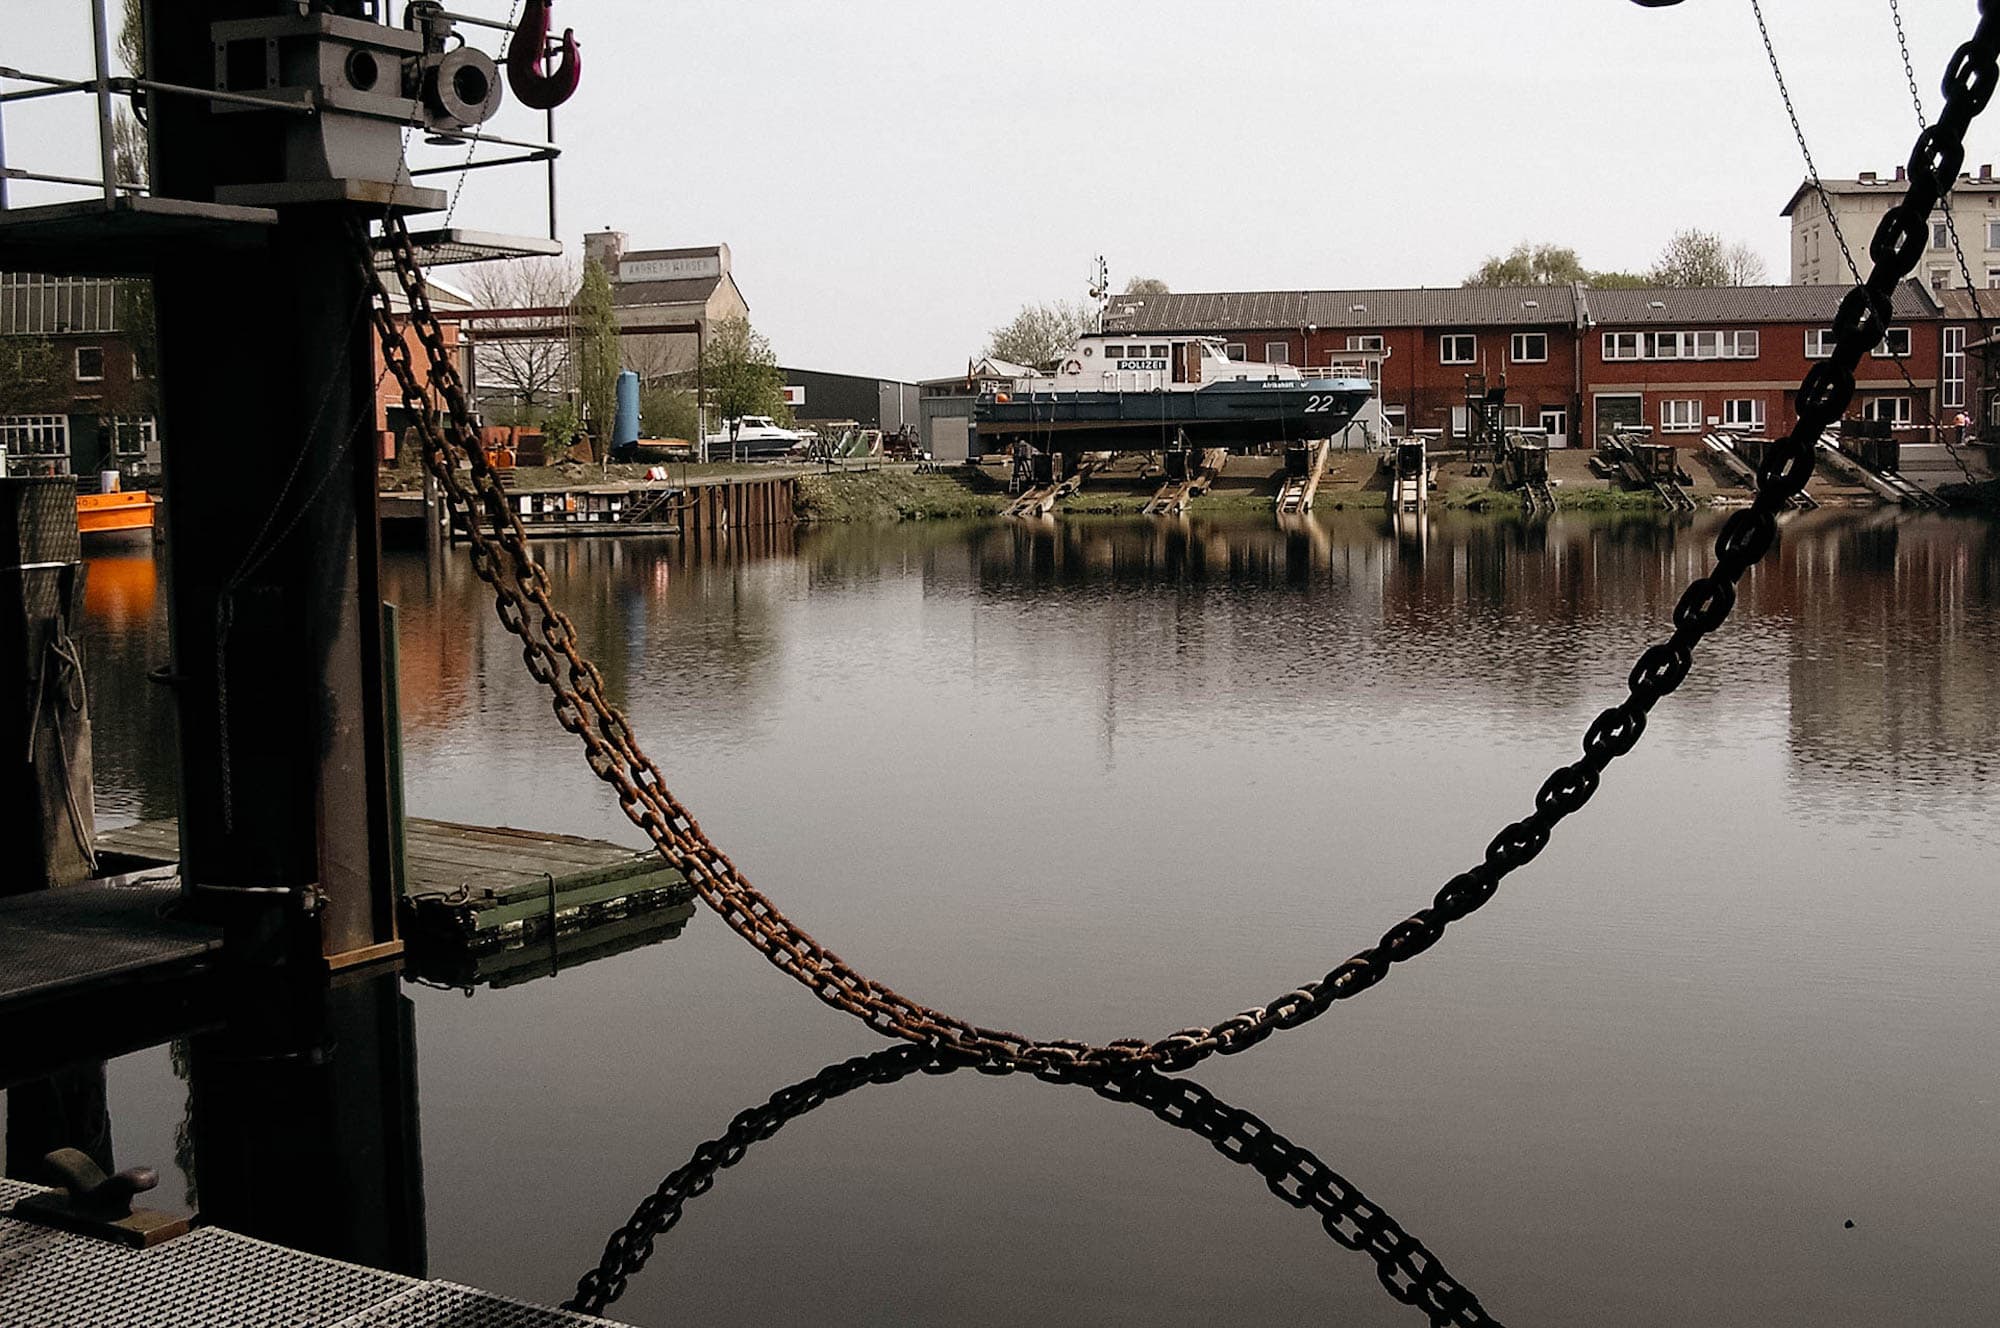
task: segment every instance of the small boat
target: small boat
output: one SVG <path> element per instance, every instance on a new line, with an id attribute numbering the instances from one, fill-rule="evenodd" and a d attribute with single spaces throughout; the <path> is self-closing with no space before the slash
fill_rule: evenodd
<path id="1" fill-rule="evenodd" d="M 85 548 L 93 548 L 150 543 L 153 538 L 156 502 L 150 493 L 142 489 L 133 491 L 115 490 L 109 492 L 79 494 L 77 498 L 78 526 Z"/>
<path id="2" fill-rule="evenodd" d="M 1203 336 L 1096 333 L 1083 336 L 1054 372 L 988 386 L 976 400 L 974 418 L 980 452 L 1005 451 L 1022 442 L 1042 451 L 1067 453 L 1222 448 L 1237 452 L 1261 449 L 1264 445 L 1330 438 L 1339 433 L 1375 393 L 1363 365 L 1308 371 L 1289 365 L 1231 359 L 1223 339 Z"/>

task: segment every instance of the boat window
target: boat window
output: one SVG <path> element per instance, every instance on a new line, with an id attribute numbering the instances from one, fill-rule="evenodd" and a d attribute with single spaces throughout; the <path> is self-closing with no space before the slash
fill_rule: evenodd
<path id="1" fill-rule="evenodd" d="M 1121 345 L 1107 345 L 1105 348 L 1105 353 L 1107 357 L 1112 359 L 1123 358 L 1125 354 L 1125 348 Z"/>
<path id="2" fill-rule="evenodd" d="M 1150 358 L 1159 359 L 1163 359 L 1167 357 L 1169 353 L 1169 348 L 1165 345 L 1153 345 L 1150 349 Z"/>

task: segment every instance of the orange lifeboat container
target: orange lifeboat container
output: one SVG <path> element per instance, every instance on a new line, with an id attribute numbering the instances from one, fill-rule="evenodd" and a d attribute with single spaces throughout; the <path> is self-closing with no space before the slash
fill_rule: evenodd
<path id="1" fill-rule="evenodd" d="M 86 548 L 148 543 L 152 542 L 155 519 L 155 502 L 151 494 L 144 490 L 77 495 L 79 533 Z"/>

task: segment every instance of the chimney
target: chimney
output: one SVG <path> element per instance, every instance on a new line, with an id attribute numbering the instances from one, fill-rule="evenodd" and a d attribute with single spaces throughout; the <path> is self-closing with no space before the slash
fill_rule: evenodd
<path id="1" fill-rule="evenodd" d="M 602 266 L 612 281 L 617 281 L 619 264 L 627 242 L 625 233 L 607 230 L 585 234 L 584 249 L 586 260 L 595 260 Z"/>
<path id="2" fill-rule="evenodd" d="M 1859 182 L 1863 184 L 1874 184 L 1878 182 L 1878 178 L 1876 172 L 1872 171 L 1862 171 L 1859 175 Z"/>
<path id="3" fill-rule="evenodd" d="M 1907 167 L 1900 165 L 1895 168 L 1895 182 L 1902 183 L 1906 182 L 1907 176 Z"/>
<path id="4" fill-rule="evenodd" d="M 1991 182 L 1993 179 L 1993 168 L 1991 164 L 1982 164 L 1979 169 L 1979 175 L 1978 177 L 1981 182 Z"/>

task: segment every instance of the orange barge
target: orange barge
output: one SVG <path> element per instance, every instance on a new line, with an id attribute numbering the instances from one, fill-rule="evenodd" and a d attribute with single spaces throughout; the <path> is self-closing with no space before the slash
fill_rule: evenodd
<path id="1" fill-rule="evenodd" d="M 86 547 L 118 544 L 151 543 L 155 519 L 155 501 L 150 493 L 143 490 L 81 494 L 77 496 L 79 530 Z"/>

